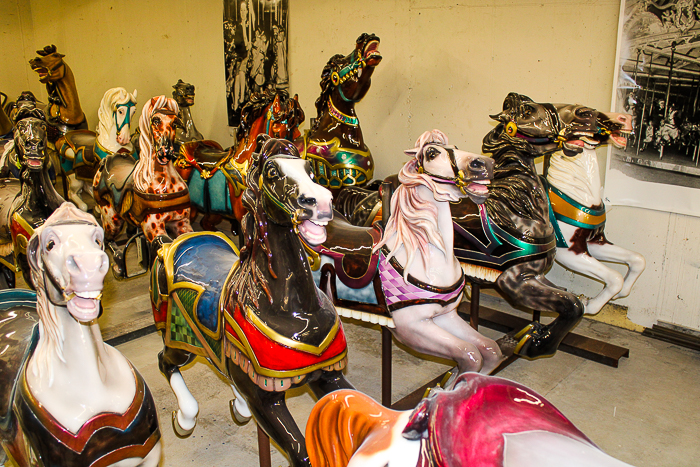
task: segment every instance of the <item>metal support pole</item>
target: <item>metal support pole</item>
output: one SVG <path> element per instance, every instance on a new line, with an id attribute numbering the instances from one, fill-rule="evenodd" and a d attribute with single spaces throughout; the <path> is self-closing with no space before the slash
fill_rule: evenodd
<path id="1" fill-rule="evenodd" d="M 271 467 L 271 459 L 270 444 L 270 440 L 267 434 L 258 426 L 257 429 L 258 438 L 259 460 L 260 467 Z"/>
<path id="2" fill-rule="evenodd" d="M 480 286 L 480 285 L 476 283 L 471 283 L 471 291 L 470 314 L 470 324 L 474 329 L 478 331 L 479 317 Z"/>
<path id="3" fill-rule="evenodd" d="M 382 393 L 382 404 L 386 407 L 391 407 L 392 391 L 392 334 L 386 327 L 382 327 L 382 373 L 381 377 Z M 390 204 L 392 193 L 392 183 L 384 181 L 381 186 L 382 214 L 382 223 L 385 228 L 390 217 Z"/>

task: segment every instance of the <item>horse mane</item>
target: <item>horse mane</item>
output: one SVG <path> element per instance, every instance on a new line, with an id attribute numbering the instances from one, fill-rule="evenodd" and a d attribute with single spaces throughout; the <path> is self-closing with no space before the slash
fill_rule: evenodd
<path id="1" fill-rule="evenodd" d="M 315 104 L 317 111 L 317 118 L 315 122 L 313 130 L 320 122 L 321 117 L 324 110 L 326 108 L 332 92 L 335 87 L 332 82 L 331 77 L 332 73 L 341 69 L 341 67 L 348 63 L 347 57 L 341 54 L 337 54 L 332 56 L 322 70 L 320 85 L 322 91 L 319 97 L 315 102 Z"/>
<path id="2" fill-rule="evenodd" d="M 51 356 L 55 354 L 61 362 L 66 362 L 63 353 L 64 332 L 58 317 L 56 306 L 50 303 L 47 295 L 45 279 L 44 265 L 40 253 L 41 246 L 40 244 L 42 231 L 46 228 L 58 224 L 78 220 L 99 226 L 92 215 L 82 211 L 69 202 L 64 202 L 41 226 L 37 227 L 29 241 L 28 252 L 33 250 L 36 254 L 36 265 L 33 261 L 29 261 L 31 272 L 31 278 L 36 288 L 37 298 L 37 311 L 39 315 L 39 338 L 33 358 L 37 363 L 33 368 L 35 376 L 41 377 L 41 372 L 46 371 L 50 387 L 53 381 L 53 371 L 50 364 Z"/>
<path id="3" fill-rule="evenodd" d="M 368 396 L 359 392 L 350 390 L 338 390 L 320 399 L 312 409 L 307 425 L 313 429 L 307 429 L 306 436 L 307 449 L 311 463 L 315 467 L 347 466 L 351 458 L 374 428 L 388 421 L 382 416 L 372 416 L 380 412 L 384 415 L 398 417 L 399 412 L 384 408 Z"/>
<path id="4" fill-rule="evenodd" d="M 404 279 L 407 280 L 408 272 L 415 258 L 416 253 L 420 253 L 426 268 L 430 243 L 445 254 L 445 246 L 437 224 L 437 208 L 432 204 L 422 199 L 418 192 L 418 187 L 424 186 L 430 189 L 433 193 L 435 200 L 453 202 L 459 200 L 447 186 L 437 183 L 429 176 L 418 172 L 417 165 L 422 158 L 425 145 L 429 143 L 447 144 L 447 138 L 439 129 L 424 133 L 415 143 L 415 158 L 405 164 L 399 173 L 398 178 L 401 184 L 394 193 L 391 200 L 391 215 L 386 227 L 382 240 L 375 245 L 373 251 L 378 251 L 395 233 L 396 237 L 396 246 L 386 259 L 388 260 L 396 254 L 402 246 L 406 251 L 407 261 L 404 267 Z"/>
<path id="5" fill-rule="evenodd" d="M 155 112 L 164 107 L 178 115 L 179 108 L 175 100 L 164 96 L 158 96 L 150 99 L 145 105 L 142 111 L 139 121 L 140 136 L 139 139 L 139 159 L 134 170 L 133 175 L 134 184 L 137 190 L 143 192 L 147 192 L 154 174 L 154 160 L 152 136 L 150 121 Z"/>
<path id="6" fill-rule="evenodd" d="M 535 152 L 531 144 L 523 138 L 512 137 L 505 132 L 503 123 L 499 125 L 484 137 L 482 150 L 486 153 L 490 153 L 495 162 L 494 173 L 494 178 L 489 186 L 489 196 L 485 202 L 491 217 L 497 224 L 513 229 L 517 229 L 511 218 L 513 213 L 522 218 L 526 218 L 543 223 L 547 222 L 540 207 L 547 204 L 547 200 L 541 197 L 544 193 L 532 188 L 542 185 L 539 176 L 532 170 L 529 160 L 533 157 L 529 155 Z"/>
<path id="7" fill-rule="evenodd" d="M 106 91 L 100 103 L 98 111 L 98 116 L 97 139 L 105 148 L 105 141 L 109 136 L 111 131 L 115 126 L 113 114 L 116 110 L 116 105 L 120 104 L 124 104 L 130 101 L 136 103 L 136 95 L 129 93 L 124 87 L 116 87 Z"/>
<path id="8" fill-rule="evenodd" d="M 255 307 L 260 307 L 255 291 L 256 287 L 261 287 L 271 304 L 272 294 L 268 283 L 263 273 L 257 265 L 255 259 L 260 249 L 265 253 L 267 270 L 271 277 L 278 278 L 272 266 L 273 256 L 268 237 L 268 218 L 265 210 L 261 188 L 258 184 L 262 167 L 269 157 L 281 153 L 299 156 L 296 148 L 290 141 L 268 138 L 261 149 L 259 154 L 254 153 L 246 180 L 247 188 L 242 197 L 242 202 L 248 211 L 241 221 L 244 243 L 240 251 L 239 271 L 234 277 L 230 290 L 231 294 L 227 299 L 227 306 L 236 305 L 242 308 L 249 299 Z"/>

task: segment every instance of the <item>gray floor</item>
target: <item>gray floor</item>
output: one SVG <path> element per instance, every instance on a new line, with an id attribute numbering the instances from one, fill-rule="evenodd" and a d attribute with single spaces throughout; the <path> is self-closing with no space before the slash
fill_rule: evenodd
<path id="1" fill-rule="evenodd" d="M 561 352 L 552 358 L 531 362 L 520 359 L 501 372 L 500 376 L 518 381 L 537 391 L 553 403 L 585 433 L 606 452 L 630 464 L 641 466 L 698 466 L 700 455 L 699 429 L 700 423 L 700 353 L 655 340 L 599 322 L 583 320 L 577 331 L 630 349 L 630 358 L 622 360 L 617 370 Z M 156 366 L 156 356 L 162 344 L 157 334 L 151 334 L 118 347 L 142 372 L 156 398 L 165 445 L 164 466 L 226 466 L 257 465 L 257 441 L 254 423 L 239 428 L 230 418 L 228 404 L 231 394 L 229 387 L 204 361 L 198 361 L 182 374 L 201 405 L 198 424 L 191 438 L 184 440 L 176 438 L 170 424 L 170 414 L 176 407 L 174 396 Z M 346 376 L 358 389 L 376 398 L 380 397 L 380 334 L 379 329 L 361 325 L 351 320 L 343 320 L 348 339 L 350 362 Z M 394 346 L 393 355 L 394 374 L 393 399 L 397 400 L 448 369 L 446 362 L 431 361 L 411 355 L 398 346 Z M 289 395 L 289 405 L 302 429 L 314 401 L 308 392 L 298 391 Z M 273 466 L 287 466 L 285 458 L 273 448 Z M 499 333 L 481 330 L 494 338 Z"/>

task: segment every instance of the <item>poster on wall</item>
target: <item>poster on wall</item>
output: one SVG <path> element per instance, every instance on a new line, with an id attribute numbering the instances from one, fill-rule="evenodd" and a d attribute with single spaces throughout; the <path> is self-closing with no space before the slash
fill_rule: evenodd
<path id="1" fill-rule="evenodd" d="M 224 0 L 224 45 L 228 122 L 229 126 L 237 126 L 240 122 L 240 109 L 247 100 L 251 93 L 261 91 L 267 88 L 288 89 L 289 83 L 287 64 L 287 44 L 288 0 Z"/>
<path id="2" fill-rule="evenodd" d="M 609 153 L 605 185 L 605 201 L 610 204 L 634 206 L 696 216 L 700 216 L 700 58 L 700 0 L 623 0 L 621 5 L 616 67 L 613 94 L 613 111 L 632 114 L 634 130 L 625 149 L 612 148 Z"/>

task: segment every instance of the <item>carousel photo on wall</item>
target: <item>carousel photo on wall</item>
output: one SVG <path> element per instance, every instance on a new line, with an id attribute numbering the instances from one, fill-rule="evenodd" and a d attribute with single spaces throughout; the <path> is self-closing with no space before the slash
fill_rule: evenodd
<path id="1" fill-rule="evenodd" d="M 287 66 L 287 44 L 288 0 L 224 0 L 224 46 L 228 119 L 229 126 L 239 126 L 241 108 L 251 93 L 270 88 L 278 90 L 288 89 L 289 81 Z"/>
<path id="2" fill-rule="evenodd" d="M 608 156 L 605 201 L 611 204 L 635 206 L 690 215 L 700 216 L 700 75 L 700 0 L 623 0 L 621 5 L 613 102 L 613 111 L 628 113 L 633 116 L 633 132 L 628 139 L 627 148 L 612 148 Z"/>

